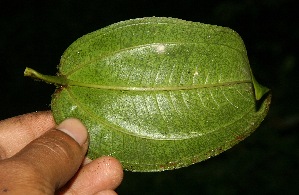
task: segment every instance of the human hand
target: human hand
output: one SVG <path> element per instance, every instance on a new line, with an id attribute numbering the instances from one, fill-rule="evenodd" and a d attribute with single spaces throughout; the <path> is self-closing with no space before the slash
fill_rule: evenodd
<path id="1" fill-rule="evenodd" d="M 0 194 L 55 194 L 116 194 L 114 190 L 122 181 L 123 174 L 123 170 L 119 161 L 112 157 L 102 157 L 92 161 L 84 157 L 88 147 L 88 134 L 85 128 L 79 120 L 75 119 L 67 119 L 56 127 L 51 112 L 39 112 L 27 114 L 0 121 Z"/>

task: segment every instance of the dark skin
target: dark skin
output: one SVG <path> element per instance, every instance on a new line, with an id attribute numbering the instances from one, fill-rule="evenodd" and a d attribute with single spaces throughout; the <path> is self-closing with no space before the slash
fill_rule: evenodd
<path id="1" fill-rule="evenodd" d="M 114 189 L 120 185 L 123 177 L 123 170 L 119 161 L 112 157 L 102 157 L 92 161 L 85 156 L 88 146 L 88 134 L 86 129 L 78 119 L 68 119 L 56 126 L 50 111 L 26 114 L 0 121 L 0 194 L 29 194 L 33 195 L 38 194 L 96 194 L 116 194 Z"/>

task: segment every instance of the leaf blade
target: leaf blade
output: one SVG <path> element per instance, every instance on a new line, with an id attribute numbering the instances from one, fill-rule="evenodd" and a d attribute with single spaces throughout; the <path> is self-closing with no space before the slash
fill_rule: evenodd
<path id="1" fill-rule="evenodd" d="M 137 19 L 121 22 L 83 36 L 73 43 L 63 54 L 59 67 L 59 78 L 67 78 L 67 82 L 60 87 L 53 96 L 51 106 L 55 119 L 58 123 L 69 117 L 75 117 L 81 119 L 88 128 L 91 140 L 88 154 L 92 159 L 102 155 L 112 155 L 119 159 L 126 170 L 137 171 L 159 171 L 183 167 L 207 159 L 228 149 L 252 133 L 262 121 L 266 115 L 271 101 L 271 95 L 265 96 L 267 89 L 258 84 L 252 74 L 243 41 L 236 32 L 227 28 L 169 18 L 154 18 Z M 256 100 L 260 101 L 259 108 Z M 45 75 L 39 78 L 44 79 Z"/>

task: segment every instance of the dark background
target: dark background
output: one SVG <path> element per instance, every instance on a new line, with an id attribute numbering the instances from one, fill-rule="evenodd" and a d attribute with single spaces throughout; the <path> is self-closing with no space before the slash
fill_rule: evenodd
<path id="1" fill-rule="evenodd" d="M 298 9 L 293 0 L 225 0 L 219 1 L 183 0 L 179 1 L 147 0 L 110 0 L 105 1 L 97 0 L 83 1 L 59 0 L 28 1 L 0 0 L 0 82 L 0 119 L 6 118 L 30 112 L 49 109 L 50 99 L 55 87 L 23 77 L 23 70 L 28 66 L 46 74 L 55 74 L 60 57 L 65 49 L 80 36 L 119 21 L 133 18 L 149 16 L 164 16 L 230 27 L 239 33 L 245 42 L 253 71 L 259 82 L 272 89 L 273 99 L 268 116 L 259 128 L 248 138 L 233 148 L 222 154 L 209 160 L 182 169 L 157 173 L 137 173 L 125 172 L 125 177 L 123 183 L 116 191 L 121 194 L 283 194 L 297 194 L 299 186 L 299 141 L 299 137 L 298 74 L 298 52 L 295 48 L 298 44 L 299 31 L 298 26 Z"/>

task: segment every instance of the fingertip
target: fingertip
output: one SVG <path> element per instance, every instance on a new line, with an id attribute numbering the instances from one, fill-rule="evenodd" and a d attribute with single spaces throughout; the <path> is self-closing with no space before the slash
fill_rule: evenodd
<path id="1" fill-rule="evenodd" d="M 123 179 L 123 169 L 121 164 L 118 160 L 113 157 L 109 156 L 103 156 L 94 160 L 83 168 L 84 172 L 84 174 L 88 174 L 90 178 L 94 178 L 96 182 L 94 183 L 95 187 L 95 189 L 101 190 L 110 189 L 115 189 L 119 186 Z"/>
<path id="2" fill-rule="evenodd" d="M 62 131 L 71 137 L 81 146 L 87 141 L 88 133 L 86 128 L 80 120 L 74 118 L 70 118 L 63 121 L 63 122 L 58 125 L 56 129 Z"/>
<path id="3" fill-rule="evenodd" d="M 123 179 L 123 174 L 124 174 L 122 166 L 120 162 L 116 158 L 109 156 L 104 156 L 95 160 L 98 160 L 100 165 L 103 172 L 103 174 L 108 175 L 110 178 L 110 187 L 107 189 L 116 189 L 121 183 Z"/>
<path id="4" fill-rule="evenodd" d="M 76 177 L 76 180 L 72 181 L 70 186 L 67 187 L 64 192 L 68 191 L 73 192 L 84 194 L 94 194 L 99 192 L 112 193 L 114 189 L 115 189 L 119 186 L 123 179 L 123 169 L 121 163 L 116 159 L 112 157 L 108 156 L 104 156 L 99 158 L 98 158 L 87 164 L 81 168 Z"/>

